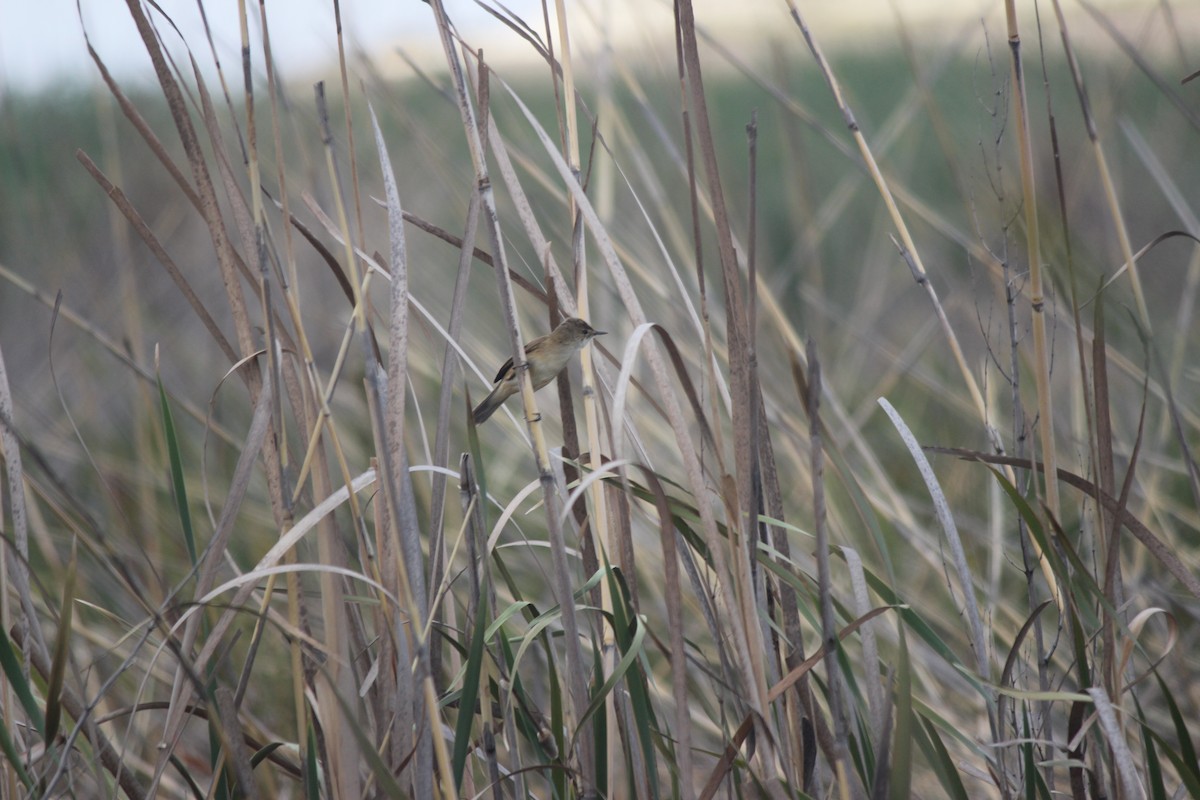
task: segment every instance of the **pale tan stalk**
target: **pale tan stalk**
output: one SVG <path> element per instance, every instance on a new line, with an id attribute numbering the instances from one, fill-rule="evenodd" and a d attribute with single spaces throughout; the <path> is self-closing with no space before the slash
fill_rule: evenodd
<path id="1" fill-rule="evenodd" d="M 735 470 L 731 481 L 724 481 L 722 496 L 728 511 L 729 535 L 716 548 L 730 547 L 729 571 L 722 576 L 729 599 L 738 658 L 743 673 L 746 701 L 752 711 L 762 716 L 755 724 L 763 730 L 762 746 L 753 754 L 769 796 L 780 795 L 786 772 L 782 771 L 777 749 L 782 740 L 772 717 L 767 717 L 766 659 L 768 655 L 760 624 L 751 564 L 757 545 L 757 498 L 754 483 L 760 454 L 756 444 L 759 431 L 754 428 L 753 414 L 758 408 L 754 367 L 754 331 L 749 329 L 738 261 L 718 163 L 703 79 L 692 0 L 681 0 L 676 5 L 676 46 L 681 90 L 694 125 L 707 192 L 713 209 L 724 292 L 728 342 Z M 705 506 L 703 495 L 697 494 L 698 505 Z"/>
<path id="2" fill-rule="evenodd" d="M 361 243 L 365 241 L 357 165 L 355 138 L 351 112 L 351 100 L 345 52 L 345 44 L 342 26 L 339 0 L 333 0 L 338 56 L 339 74 L 341 81 L 345 128 L 347 137 L 348 157 L 351 176 L 351 192 L 354 203 L 357 239 Z"/>
<path id="3" fill-rule="evenodd" d="M 499 298 L 510 336 L 514 364 L 517 368 L 526 420 L 543 495 L 555 572 L 554 590 L 561 605 L 565 641 L 569 702 L 565 710 L 570 730 L 578 729 L 576 757 L 579 763 L 581 791 L 586 795 L 594 793 L 596 784 L 596 768 L 590 727 L 579 723 L 588 704 L 587 681 L 577 619 L 570 586 L 570 571 L 558 513 L 558 496 L 548 450 L 529 372 L 524 359 L 524 343 L 516 318 L 515 303 L 493 189 L 487 163 L 483 135 L 487 129 L 488 108 L 484 105 L 477 112 L 484 115 L 482 126 L 473 106 L 451 36 L 451 27 L 441 0 L 431 0 L 447 64 L 451 71 L 464 131 L 472 158 L 477 188 L 492 249 Z M 488 79 L 487 66 L 480 61 L 480 86 L 486 89 Z"/>
<path id="4" fill-rule="evenodd" d="M 1026 228 L 1026 238 L 1030 277 L 1030 293 L 1035 360 L 1035 377 L 1039 415 L 1039 436 L 1045 468 L 1044 477 L 1046 508 L 1055 519 L 1060 518 L 1060 502 L 1057 482 L 1053 476 L 1057 475 L 1057 452 L 1054 437 L 1054 419 L 1045 318 L 1045 306 L 1032 146 L 1028 115 L 1028 103 L 1021 56 L 1021 42 L 1014 0 L 1005 0 L 1008 37 L 1012 60 L 1013 97 Z"/>
<path id="5" fill-rule="evenodd" d="M 1128 267 L 1131 285 L 1140 321 L 1148 335 L 1152 335 L 1152 325 L 1127 227 L 1098 131 L 1091 110 L 1083 80 L 1070 39 L 1066 21 L 1059 0 L 1053 0 L 1054 7 L 1067 60 L 1075 84 L 1088 137 L 1091 143 L 1105 197 L 1116 233 L 1123 263 Z"/>
<path id="6" fill-rule="evenodd" d="M 274 419 L 277 425 L 274 435 L 280 445 L 280 458 L 267 468 L 281 467 L 288 462 L 286 418 L 283 412 L 283 370 L 276 357 L 281 351 L 275 346 L 274 317 L 270 303 L 269 274 L 265 253 L 266 219 L 263 205 L 252 75 L 249 62 L 250 48 L 248 17 L 245 0 L 239 0 L 239 17 L 243 59 L 244 88 L 247 118 L 247 145 L 251 203 L 255 234 L 255 251 L 253 255 L 259 269 L 259 293 L 263 306 L 263 320 L 268 329 L 267 361 L 273 379 L 280 390 L 276 396 Z M 286 216 L 287 204 L 273 69 L 264 0 L 260 0 L 260 21 L 276 151 L 277 167 Z M 302 755 L 307 745 L 307 737 L 303 735 L 306 716 L 305 690 L 300 644 L 295 638 L 289 638 L 293 706 L 297 723 L 296 739 Z M 251 640 L 257 643 L 263 635 L 278 576 L 273 574 L 268 578 L 259 606 L 259 612 Z M 285 577 L 289 624 L 296 630 L 300 625 L 299 590 L 298 576 L 290 572 Z M 296 304 L 289 302 L 293 324 L 306 351 L 307 343 Z M 284 506 L 280 534 L 294 525 L 293 501 Z M 245 666 L 238 699 L 240 705 L 252 664 L 248 661 Z M 288 262 L 293 264 L 290 226 L 285 226 Z M 286 557 L 287 563 L 295 563 L 295 552 L 290 550 Z"/>
<path id="7" fill-rule="evenodd" d="M 359 754 L 358 744 L 343 740 L 356 738 L 343 727 L 354 722 L 347 720 L 337 699 L 324 693 L 330 690 L 345 698 L 354 697 L 356 692 L 349 669 L 345 668 L 350 660 L 345 630 L 347 609 L 340 581 L 327 571 L 320 574 L 322 611 L 325 622 L 326 646 L 335 656 L 327 665 L 327 680 L 317 684 L 320 711 L 327 716 L 321 722 L 325 726 L 334 785 L 344 792 L 359 792 L 357 769 Z M 354 300 L 351 329 L 365 337 L 368 330 L 364 299 L 364 282 L 353 246 L 349 219 L 341 188 L 340 176 L 332 144 L 332 136 L 324 100 L 323 85 L 317 84 L 317 100 L 327 167 L 344 249 L 344 261 L 349 271 Z M 321 562 L 327 564 L 340 564 L 330 537 L 322 535 L 318 540 Z M 350 503 L 355 530 L 367 542 L 363 517 L 355 497 L 351 492 Z M 342 465 L 343 479 L 349 484 L 349 468 L 339 447 L 338 458 Z M 407 609 L 412 610 L 411 595 L 406 593 L 403 600 Z M 325 412 L 322 417 L 332 431 L 332 416 Z M 396 525 L 396 517 L 390 516 L 391 524 Z M 314 428 L 314 439 L 321 427 Z M 341 630 L 330 630 L 334 625 Z"/>
<path id="8" fill-rule="evenodd" d="M 284 263 L 286 269 L 281 270 L 281 293 L 286 303 L 299 348 L 310 375 L 315 373 L 314 359 L 302 320 L 296 295 L 297 275 L 291 225 L 287 223 L 291 216 L 278 103 L 278 94 L 265 5 L 265 0 L 259 0 L 260 19 L 274 146 L 283 225 Z M 301 642 L 294 636 L 289 638 L 289 664 L 292 686 L 292 702 L 296 726 L 296 737 L 301 763 L 305 760 L 308 743 L 306 733 L 308 720 Z M 287 572 L 285 579 L 287 598 L 287 621 L 293 630 L 299 630 L 301 625 L 299 577 L 293 572 Z M 295 523 L 293 511 L 295 502 L 294 496 L 286 508 L 285 529 L 290 529 Z M 286 447 L 286 438 L 281 436 L 283 464 L 290 464 L 290 454 Z M 295 549 L 287 551 L 283 562 L 288 565 L 296 563 Z M 307 406 L 302 397 L 295 398 L 297 413 L 301 415 Z M 299 425 L 306 426 L 307 421 L 301 421 Z"/>
<path id="9" fill-rule="evenodd" d="M 409 354 L 408 312 L 409 308 L 408 258 L 401 204 L 391 161 L 373 108 L 369 107 L 387 200 L 392 281 L 389 302 L 389 347 L 385 398 L 371 397 L 376 408 L 373 419 L 377 439 L 384 445 L 381 455 L 387 479 L 384 488 L 390 524 L 389 550 L 394 551 L 388 560 L 397 562 L 401 594 L 406 604 L 405 616 L 431 625 L 419 528 L 405 449 L 405 416 Z M 443 737 L 430 735 L 439 730 L 440 717 L 438 706 L 426 703 L 433 690 L 434 672 L 430 669 L 428 638 L 415 624 L 409 628 L 415 658 L 405 659 L 404 664 L 415 664 L 415 670 L 428 684 L 426 694 L 412 708 L 412 717 L 427 716 L 429 726 L 417 740 L 413 792 L 417 796 L 430 796 L 433 790 L 432 754 L 434 738 L 444 741 Z M 375 395 L 382 394 L 380 369 L 369 351 L 368 376 Z M 388 615 L 392 635 L 399 641 L 405 634 L 392 620 L 395 615 Z M 452 774 L 444 771 L 440 780 L 445 786 L 451 784 Z M 405 684 L 411 681 L 410 670 L 403 670 Z"/>
<path id="10" fill-rule="evenodd" d="M 555 0 L 563 88 L 562 99 L 565 114 L 566 138 L 564 157 L 577 180 L 581 174 L 577 103 L 571 44 L 565 0 Z M 588 443 L 588 468 L 593 471 L 600 468 L 603 448 L 600 432 L 592 348 L 584 347 L 580 353 L 583 404 Z M 596 554 L 603 553 L 605 562 L 618 552 L 609 524 L 603 484 L 596 480 L 589 488 L 590 510 L 588 529 Z M 610 785 L 617 786 L 625 785 L 624 760 L 620 740 L 625 728 L 617 723 L 615 702 L 605 703 L 608 763 L 606 767 Z M 574 239 L 573 263 L 575 267 L 577 316 L 585 320 L 591 320 L 586 253 L 583 236 Z M 604 657 L 602 661 L 605 680 L 613 672 L 619 659 L 614 632 L 611 625 L 601 625 Z M 568 217 L 572 231 L 578 223 L 579 214 L 573 194 L 567 193 Z M 613 609 L 610 581 L 600 581 L 602 609 Z M 636 753 L 636 747 L 630 742 L 629 747 Z M 622 568 L 629 569 L 631 565 L 622 564 Z"/>

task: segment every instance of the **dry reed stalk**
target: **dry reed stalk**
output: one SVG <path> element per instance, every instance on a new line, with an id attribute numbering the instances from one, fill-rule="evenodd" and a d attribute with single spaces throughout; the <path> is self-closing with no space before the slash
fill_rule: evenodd
<path id="1" fill-rule="evenodd" d="M 809 425 L 812 493 L 813 497 L 813 523 L 816 535 L 816 557 L 818 576 L 822 647 L 826 677 L 826 692 L 829 714 L 833 721 L 834 749 L 831 758 L 838 791 L 843 800 L 861 795 L 859 785 L 850 783 L 850 722 L 846 705 L 844 679 L 837 659 L 838 639 L 833 607 L 831 570 L 829 556 L 831 546 L 827 524 L 824 479 L 824 457 L 820 415 L 821 394 L 823 390 L 820 365 L 815 344 L 810 338 L 806 351 L 808 370 L 807 396 L 805 402 Z"/>
<path id="2" fill-rule="evenodd" d="M 782 738 L 766 709 L 766 648 L 759 623 L 751 561 L 757 539 L 755 534 L 759 495 L 756 484 L 759 431 L 754 428 L 754 412 L 758 406 L 755 394 L 756 378 L 753 371 L 754 331 L 749 328 L 736 256 L 705 95 L 692 0 L 679 0 L 674 7 L 681 72 L 680 79 L 688 104 L 694 114 L 695 134 L 700 150 L 709 201 L 713 210 L 725 295 L 734 441 L 735 473 L 723 496 L 727 509 L 729 564 L 722 572 L 722 581 L 730 581 L 724 589 L 730 603 L 728 610 L 737 623 L 733 627 L 747 703 L 758 715 L 765 734 L 755 755 L 769 796 L 781 792 L 777 774 L 780 764 L 775 751 Z M 699 493 L 696 502 L 705 505 Z"/>
<path id="3" fill-rule="evenodd" d="M 524 367 L 524 344 L 515 314 L 515 301 L 509 280 L 502 235 L 486 160 L 484 136 L 487 129 L 486 116 L 480 121 L 471 103 L 461 65 L 454 51 L 450 24 L 440 0 L 431 0 L 445 56 L 453 78 L 464 131 L 466 135 L 496 267 L 495 272 L 502 311 L 509 331 L 514 364 L 517 368 L 526 420 L 543 495 L 555 568 L 555 591 L 562 608 L 566 650 L 569 693 L 569 730 L 577 730 L 577 749 L 573 755 L 578 759 L 581 790 L 586 796 L 592 793 L 596 784 L 596 768 L 590 728 L 581 718 L 587 706 L 588 695 L 580 636 L 569 581 L 572 573 L 566 560 L 565 545 L 557 514 L 558 500 L 547 447 L 528 369 Z M 480 61 L 481 82 L 485 80 L 486 65 Z M 489 110 L 485 107 L 477 113 L 487 115 Z"/>
<path id="4" fill-rule="evenodd" d="M 1057 448 L 1054 435 L 1054 409 L 1050 379 L 1050 370 L 1045 318 L 1045 302 L 1033 156 L 1033 146 L 1028 117 L 1028 101 L 1021 54 L 1021 42 L 1015 0 L 1005 0 L 1007 30 L 1011 57 L 1016 138 L 1017 138 L 1026 234 L 1026 247 L 1029 266 L 1035 372 L 1038 407 L 1039 438 L 1046 470 L 1043 475 L 1046 507 L 1049 514 L 1058 520 L 1061 513 L 1058 487 L 1054 477 L 1057 473 Z"/>
<path id="5" fill-rule="evenodd" d="M 571 39 L 564 0 L 555 0 L 555 15 L 557 23 L 562 85 L 561 105 L 565 115 L 565 136 L 563 155 L 576 180 L 580 179 L 580 141 Z M 603 452 L 598 408 L 596 400 L 596 379 L 591 348 L 581 350 L 582 395 L 588 446 L 587 468 L 593 470 L 600 466 Z M 588 272 L 580 215 L 573 195 L 568 193 L 566 210 L 573 230 L 579 231 L 573 242 L 576 315 L 585 320 L 591 320 Z M 620 548 L 611 528 L 602 483 L 592 483 L 587 530 L 592 539 L 595 553 L 619 554 Z M 606 749 L 608 756 L 607 773 L 613 786 L 626 785 L 620 740 L 628 728 L 617 723 L 615 703 L 606 703 L 606 727 L 609 738 Z M 620 657 L 617 652 L 615 634 L 610 625 L 601 627 L 605 680 L 610 675 Z M 609 581 L 602 581 L 600 587 L 602 609 L 611 610 L 614 604 Z M 573 413 L 571 409 L 563 407 L 563 416 Z M 629 751 L 638 752 L 629 741 Z M 552 81 L 558 74 L 552 69 Z"/>
<path id="6" fill-rule="evenodd" d="M 387 500 L 393 513 L 392 523 L 399 536 L 397 554 L 400 558 L 401 587 L 410 606 L 407 610 L 411 620 L 422 620 L 427 627 L 433 623 L 428 601 L 419 525 L 404 443 L 405 398 L 408 378 L 408 317 L 409 299 L 407 253 L 402 210 L 389 156 L 374 111 L 370 108 L 383 176 L 387 201 L 392 272 L 390 305 L 389 354 L 384 440 L 393 496 Z M 449 785 L 451 778 L 442 737 L 431 734 L 438 729 L 439 717 L 429 651 L 429 639 L 414 622 L 410 625 L 415 653 L 417 675 L 422 681 L 423 694 L 417 694 L 412 714 L 415 718 L 428 717 L 429 729 L 418 740 L 417 778 L 414 782 L 414 793 L 432 794 L 431 750 L 441 750 L 437 757 L 441 783 Z"/>
<path id="7" fill-rule="evenodd" d="M 285 221 L 291 218 L 287 171 L 284 159 L 282 128 L 278 104 L 279 88 L 277 84 L 265 0 L 261 0 L 259 17 L 271 118 L 272 140 L 275 152 L 275 176 L 278 183 L 282 216 Z M 315 376 L 314 359 L 300 312 L 298 299 L 294 290 L 298 283 L 292 226 L 285 223 L 283 229 L 284 267 L 280 272 L 280 289 L 289 313 L 307 375 Z M 298 750 L 301 764 L 306 760 L 307 737 L 299 735 L 310 718 L 307 710 L 303 656 L 299 639 L 291 637 L 288 644 L 288 664 L 291 678 L 292 708 L 296 720 Z M 302 614 L 299 578 L 293 571 L 285 575 L 288 625 L 295 630 L 300 630 Z M 296 409 L 296 416 L 301 429 L 313 427 L 311 415 L 305 413 L 308 406 L 299 389 L 289 392 Z M 290 529 L 294 523 L 295 496 L 286 508 L 283 529 Z M 295 551 L 289 551 L 284 558 L 285 565 L 294 565 L 297 560 Z M 267 607 L 271 591 L 264 591 L 263 609 Z M 291 453 L 286 453 L 286 463 L 291 464 Z M 287 438 L 281 435 L 280 440 L 286 445 Z M 280 423 L 284 421 L 284 415 L 280 412 Z"/>

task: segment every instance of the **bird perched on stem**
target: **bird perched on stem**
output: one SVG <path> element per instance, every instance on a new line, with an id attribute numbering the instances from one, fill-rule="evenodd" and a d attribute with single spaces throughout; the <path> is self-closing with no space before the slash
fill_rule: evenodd
<path id="1" fill-rule="evenodd" d="M 593 338 L 607 333 L 593 329 L 587 322 L 577 318 L 568 318 L 561 323 L 549 334 L 530 341 L 524 348 L 525 359 L 529 366 L 532 383 L 535 390 L 541 389 L 558 375 L 565 367 L 570 358 Z M 475 425 L 483 424 L 510 396 L 519 392 L 519 383 L 511 356 L 501 367 L 496 376 L 492 392 L 472 411 Z"/>

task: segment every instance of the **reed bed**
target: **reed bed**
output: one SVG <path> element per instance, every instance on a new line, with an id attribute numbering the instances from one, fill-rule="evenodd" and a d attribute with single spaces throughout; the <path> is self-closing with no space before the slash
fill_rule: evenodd
<path id="1" fill-rule="evenodd" d="M 127 0 L 157 80 L 153 92 L 123 88 L 94 49 L 102 137 L 77 151 L 72 177 L 106 202 L 107 230 L 79 226 L 0 266 L 7 300 L 41 327 L 0 340 L 0 441 L 4 470 L 0 588 L 0 797 L 1075 798 L 1200 797 L 1194 643 L 1200 595 L 1195 346 L 1197 115 L 1182 36 L 1196 12 L 1164 2 L 1147 11 L 1141 35 L 1092 4 L 997 5 L 950 37 L 913 25 L 897 2 L 894 32 L 862 59 L 825 45 L 798 0 L 786 0 L 752 49 L 710 27 L 687 0 L 646 12 L 659 49 L 637 55 L 577 45 L 598 9 L 557 0 L 532 20 L 489 6 L 532 59 L 492 66 L 489 42 L 463 39 L 441 0 L 413 6 L 434 21 L 442 62 L 401 83 L 335 31 L 339 65 L 311 88 L 277 74 L 271 55 L 272 7 L 239 5 L 244 61 L 211 72 L 209 41 L 179 43 L 162 8 Z M 470 420 L 496 365 L 571 315 L 608 331 L 547 391 L 523 390 L 483 426 Z M 50 273 L 29 265 L 75 247 Z M 26 382 L 2 358 L 16 350 Z M 46 212 L 31 189 L 28 216 Z"/>

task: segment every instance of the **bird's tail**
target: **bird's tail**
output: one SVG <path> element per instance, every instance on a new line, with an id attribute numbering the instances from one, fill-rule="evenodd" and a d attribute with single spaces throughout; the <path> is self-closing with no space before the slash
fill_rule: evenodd
<path id="1" fill-rule="evenodd" d="M 474 409 L 473 414 L 474 424 L 478 426 L 487 420 L 495 411 L 499 409 L 508 396 L 500 391 L 502 384 L 500 384 Z"/>

